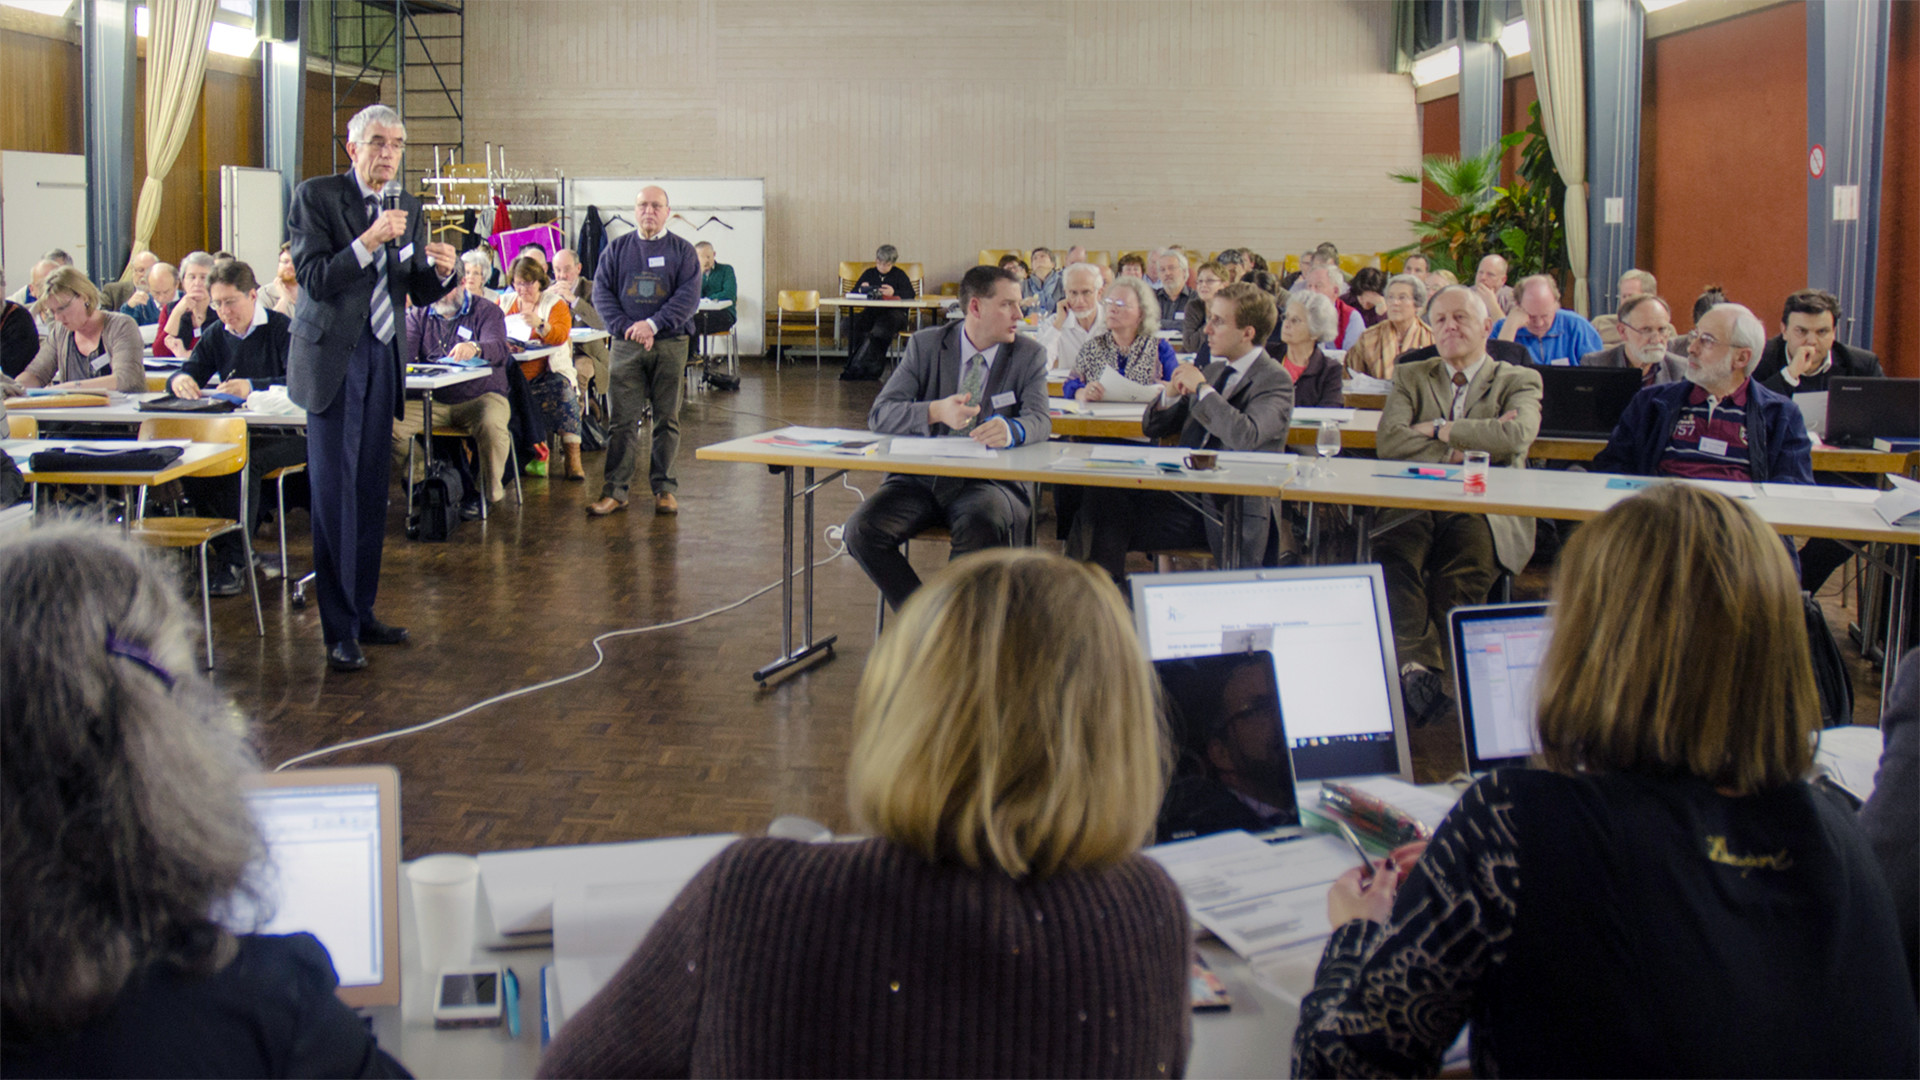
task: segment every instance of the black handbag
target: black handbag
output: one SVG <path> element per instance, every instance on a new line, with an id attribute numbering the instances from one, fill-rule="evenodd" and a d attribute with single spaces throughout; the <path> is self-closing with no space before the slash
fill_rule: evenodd
<path id="1" fill-rule="evenodd" d="M 127 450 L 79 447 L 35 452 L 29 459 L 30 471 L 37 473 L 74 472 L 140 472 L 161 470 L 180 458 L 184 452 L 180 446 L 152 446 L 130 441 Z"/>
<path id="2" fill-rule="evenodd" d="M 425 477 L 413 486 L 412 511 L 409 517 L 406 530 L 408 538 L 432 542 L 448 542 L 461 520 L 461 505 L 465 496 L 465 486 L 458 469 L 438 460 L 427 463 Z"/>

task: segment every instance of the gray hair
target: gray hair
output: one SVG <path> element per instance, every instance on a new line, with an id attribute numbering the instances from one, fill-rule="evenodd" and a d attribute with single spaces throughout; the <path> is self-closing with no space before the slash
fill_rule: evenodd
<path id="1" fill-rule="evenodd" d="M 1400 273 L 1389 278 L 1383 290 L 1383 295 L 1386 290 L 1397 284 L 1409 285 L 1412 289 L 1416 307 L 1424 309 L 1428 296 L 1428 292 L 1425 282 L 1417 275 L 1405 273 Z"/>
<path id="2" fill-rule="evenodd" d="M 1238 248 L 1229 248 L 1220 251 L 1213 261 L 1223 266 L 1248 265 Z"/>
<path id="3" fill-rule="evenodd" d="M 1346 279 L 1336 262 L 1317 262 L 1307 270 L 1309 274 L 1316 272 L 1324 274 L 1334 292 L 1338 293 L 1345 287 Z"/>
<path id="4" fill-rule="evenodd" d="M 1099 282 L 1104 280 L 1098 265 L 1083 261 L 1069 265 L 1062 274 L 1062 289 L 1071 288 L 1072 281 L 1076 273 L 1091 274 Z"/>
<path id="5" fill-rule="evenodd" d="M 1731 347 L 1752 350 L 1757 361 L 1758 354 L 1765 348 L 1767 334 L 1763 324 L 1751 310 L 1741 304 L 1723 303 L 1710 308 L 1709 314 L 1723 310 L 1733 312 L 1735 324 L 1727 342 Z"/>
<path id="6" fill-rule="evenodd" d="M 1489 318 L 1489 311 L 1484 300 L 1476 289 L 1459 283 L 1453 283 L 1433 292 L 1426 305 L 1423 314 L 1430 314 L 1431 305 L 1442 296 L 1455 292 L 1461 293 L 1467 297 L 1471 307 L 1476 311 L 1479 318 L 1484 322 Z"/>
<path id="7" fill-rule="evenodd" d="M 1285 308 L 1289 313 L 1296 308 L 1301 308 L 1313 341 L 1320 342 L 1332 341 L 1337 337 L 1339 330 L 1336 310 L 1332 301 L 1323 294 L 1312 290 L 1291 293 Z"/>
<path id="8" fill-rule="evenodd" d="M 182 259 L 180 265 L 183 270 L 189 267 L 201 268 L 211 272 L 217 262 L 213 256 L 203 251 L 196 251 L 190 253 Z"/>
<path id="9" fill-rule="evenodd" d="M 896 247 L 890 244 L 883 244 L 876 249 L 875 256 L 876 262 L 896 263 L 898 259 L 898 251 Z"/>
<path id="10" fill-rule="evenodd" d="M 1184 278 L 1191 268 L 1191 263 L 1183 252 L 1175 248 L 1167 248 L 1155 254 L 1154 259 L 1156 263 L 1163 258 L 1170 257 L 1177 260 L 1184 287 Z"/>
<path id="11" fill-rule="evenodd" d="M 248 777 L 258 769 L 243 724 L 198 668 L 192 624 L 169 570 L 141 548 L 98 526 L 58 523 L 14 534 L 0 548 L 0 709 L 0 861 L 10 909 L 0 941 L 0 990 L 9 1029 L 49 1033 L 76 1030 L 108 1009 L 132 974 L 151 964 L 174 964 L 196 974 L 217 970 L 235 955 L 229 924 L 268 918 L 261 887 L 267 847 L 247 803 Z"/>
<path id="12" fill-rule="evenodd" d="M 353 116 L 348 123 L 348 141 L 353 144 L 366 145 L 367 129 L 371 126 L 398 128 L 404 134 L 404 122 L 400 114 L 390 107 L 383 104 L 376 103 L 368 106 Z"/>
<path id="13" fill-rule="evenodd" d="M 463 268 L 467 266 L 477 266 L 490 272 L 493 266 L 492 261 L 482 248 L 476 248 L 462 253 L 460 257 Z"/>
<path id="14" fill-rule="evenodd" d="M 1133 293 L 1141 310 L 1140 337 L 1152 337 L 1159 331 L 1159 301 L 1152 287 L 1142 277 L 1118 276 L 1106 289 L 1103 296 L 1112 294 L 1116 290 L 1124 289 Z"/>

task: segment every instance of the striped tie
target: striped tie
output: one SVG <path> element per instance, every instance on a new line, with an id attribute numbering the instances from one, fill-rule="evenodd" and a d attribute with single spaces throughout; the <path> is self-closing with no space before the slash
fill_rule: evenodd
<path id="1" fill-rule="evenodd" d="M 388 288 L 386 245 L 375 247 L 372 264 L 376 272 L 376 280 L 371 305 L 371 321 L 375 336 L 383 344 L 391 343 L 395 328 L 393 307 Z M 381 212 L 378 196 L 370 196 L 366 199 L 369 210 L 369 225 Z"/>

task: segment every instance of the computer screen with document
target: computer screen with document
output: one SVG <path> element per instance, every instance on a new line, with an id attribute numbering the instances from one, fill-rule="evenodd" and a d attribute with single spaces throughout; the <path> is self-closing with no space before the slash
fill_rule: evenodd
<path id="1" fill-rule="evenodd" d="M 1548 605 L 1544 603 L 1518 603 L 1456 608 L 1448 615 L 1456 691 L 1469 770 L 1476 773 L 1506 765 L 1524 765 L 1538 749 L 1536 675 L 1549 639 Z"/>
<path id="2" fill-rule="evenodd" d="M 1378 565 L 1336 566 L 1134 575 L 1132 582 L 1137 629 L 1150 660 L 1262 650 L 1272 653 L 1296 777 L 1305 780 L 1393 773 L 1410 780 L 1412 775 L 1399 689 L 1398 669 L 1383 579 Z"/>

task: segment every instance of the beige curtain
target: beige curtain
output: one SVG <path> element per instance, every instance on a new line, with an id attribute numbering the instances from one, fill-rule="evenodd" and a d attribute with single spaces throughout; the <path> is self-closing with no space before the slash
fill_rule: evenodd
<path id="1" fill-rule="evenodd" d="M 182 148 L 200 98 L 208 51 L 208 40 L 218 0 L 150 0 L 145 102 L 147 173 L 138 198 L 131 256 L 147 250 L 161 212 L 163 181 Z M 123 281 L 131 276 L 131 261 Z"/>
<path id="2" fill-rule="evenodd" d="M 1567 189 L 1562 216 L 1574 280 L 1572 308 L 1581 315 L 1588 314 L 1587 278 L 1588 262 L 1588 187 L 1585 176 L 1586 152 L 1583 51 L 1578 0 L 1523 0 L 1542 119 L 1555 165 Z"/>

